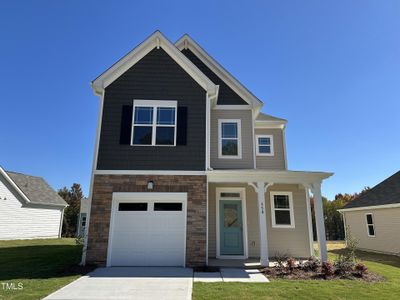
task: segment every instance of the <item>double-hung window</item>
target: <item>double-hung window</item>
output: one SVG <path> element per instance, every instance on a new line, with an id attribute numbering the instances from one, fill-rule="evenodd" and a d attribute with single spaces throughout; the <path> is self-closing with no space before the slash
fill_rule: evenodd
<path id="1" fill-rule="evenodd" d="M 366 215 L 367 233 L 369 237 L 375 237 L 375 230 L 373 218 L 373 214 L 371 213 L 367 213 Z"/>
<path id="2" fill-rule="evenodd" d="M 279 228 L 295 228 L 294 218 L 293 201 L 293 197 L 292 192 L 270 192 L 271 198 L 270 197 L 271 205 L 272 227 Z"/>
<path id="3" fill-rule="evenodd" d="M 134 100 L 133 109 L 133 116 L 132 145 L 165 146 L 176 146 L 176 130 L 177 108 L 177 101 L 164 101 L 142 100 Z"/>
<path id="4" fill-rule="evenodd" d="M 242 153 L 241 152 L 241 120 L 233 120 L 221 119 L 218 121 L 219 131 L 219 138 L 218 153 L 219 158 L 241 158 Z"/>
<path id="5" fill-rule="evenodd" d="M 273 141 L 273 136 L 271 135 L 256 135 L 256 154 L 259 156 L 273 156 L 274 154 Z"/>

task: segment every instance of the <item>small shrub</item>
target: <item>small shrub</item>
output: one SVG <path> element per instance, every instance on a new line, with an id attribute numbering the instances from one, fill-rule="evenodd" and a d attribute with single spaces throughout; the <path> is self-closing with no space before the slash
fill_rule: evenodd
<path id="1" fill-rule="evenodd" d="M 348 275 L 352 272 L 354 265 L 354 261 L 347 256 L 343 255 L 339 255 L 339 257 L 335 260 L 334 264 L 335 270 L 335 274 L 343 276 L 344 275 Z"/>
<path id="2" fill-rule="evenodd" d="M 320 261 L 315 257 L 310 257 L 303 265 L 303 270 L 305 271 L 309 271 L 316 272 L 318 269 L 320 265 Z"/>
<path id="3" fill-rule="evenodd" d="M 332 263 L 328 261 L 326 261 L 322 263 L 321 267 L 321 271 L 325 278 L 330 276 L 334 275 L 334 267 Z"/>
<path id="4" fill-rule="evenodd" d="M 367 266 L 363 263 L 360 262 L 355 265 L 354 269 L 357 275 L 361 277 L 368 272 L 368 270 Z"/>
<path id="5" fill-rule="evenodd" d="M 344 252 L 344 256 L 345 256 L 347 260 L 355 261 L 357 260 L 356 251 L 356 250 L 358 246 L 358 240 L 355 238 L 353 236 L 348 226 L 347 225 L 345 229 L 346 233 L 346 240 L 345 238 L 346 246 Z"/>
<path id="6" fill-rule="evenodd" d="M 294 258 L 290 258 L 288 259 L 287 259 L 286 263 L 286 267 L 289 273 L 292 274 L 296 266 L 296 262 Z"/>
<path id="7" fill-rule="evenodd" d="M 275 254 L 276 266 L 278 270 L 283 270 L 285 267 L 285 263 L 288 259 L 288 255 L 287 255 L 283 253 L 279 253 L 279 252 Z"/>

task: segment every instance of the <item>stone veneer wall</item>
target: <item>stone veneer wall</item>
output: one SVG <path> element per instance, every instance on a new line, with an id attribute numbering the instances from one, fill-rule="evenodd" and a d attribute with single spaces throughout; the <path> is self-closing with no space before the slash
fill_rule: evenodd
<path id="1" fill-rule="evenodd" d="M 163 175 L 95 175 L 94 179 L 92 203 L 89 228 L 86 262 L 101 265 L 106 265 L 112 198 L 112 192 L 187 192 L 188 197 L 187 202 L 186 265 L 190 267 L 197 266 L 201 266 L 206 264 L 206 219 L 207 183 L 206 176 Z M 147 190 L 147 184 L 149 180 L 154 181 L 155 185 L 152 191 Z"/>

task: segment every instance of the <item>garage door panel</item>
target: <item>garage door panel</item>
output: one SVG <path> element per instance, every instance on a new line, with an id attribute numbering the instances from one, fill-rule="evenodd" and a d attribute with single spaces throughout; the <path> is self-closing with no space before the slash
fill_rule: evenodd
<path id="1" fill-rule="evenodd" d="M 137 200 L 143 204 L 141 206 L 124 204 L 125 211 L 118 211 L 119 204 L 113 205 L 113 217 L 111 246 L 110 265 L 115 266 L 181 266 L 184 264 L 186 228 L 186 202 L 181 200 L 180 205 L 173 204 L 157 205 L 158 211 L 154 211 L 154 203 L 159 203 L 159 200 L 142 201 Z M 139 207 L 143 208 L 144 201 L 147 203 L 147 211 L 129 211 L 129 209 Z M 125 204 L 130 201 L 124 200 Z"/>

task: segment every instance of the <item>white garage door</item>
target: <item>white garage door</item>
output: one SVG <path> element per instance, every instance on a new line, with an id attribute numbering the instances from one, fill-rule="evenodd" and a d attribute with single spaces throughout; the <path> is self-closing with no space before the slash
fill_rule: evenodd
<path id="1" fill-rule="evenodd" d="M 113 200 L 110 233 L 110 243 L 108 251 L 108 266 L 185 266 L 186 222 L 186 207 L 187 197 L 186 193 L 113 193 Z"/>

